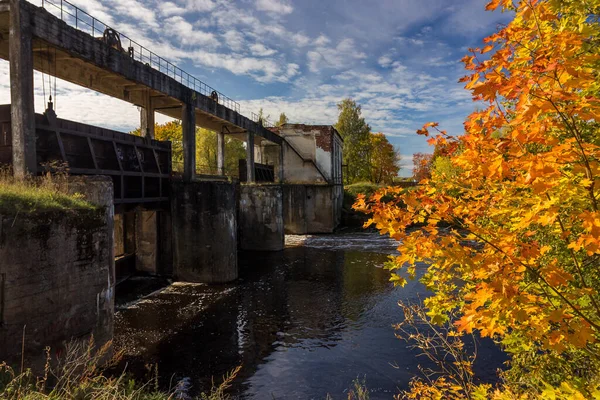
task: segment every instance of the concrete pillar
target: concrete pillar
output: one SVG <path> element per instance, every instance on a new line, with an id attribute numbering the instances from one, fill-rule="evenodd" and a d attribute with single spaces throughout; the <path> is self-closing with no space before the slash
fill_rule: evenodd
<path id="1" fill-rule="evenodd" d="M 247 137 L 246 160 L 246 169 L 247 177 L 246 182 L 250 183 L 255 182 L 254 144 L 254 133 L 250 131 L 247 131 Z"/>
<path id="2" fill-rule="evenodd" d="M 146 97 L 145 106 L 141 108 L 140 113 L 141 131 L 142 135 L 149 139 L 155 139 L 155 116 L 153 103 L 151 98 L 148 94 Z"/>
<path id="3" fill-rule="evenodd" d="M 283 192 L 281 185 L 240 185 L 240 189 L 238 211 L 238 236 L 239 246 L 240 250 L 277 251 L 283 250 L 284 246 Z"/>
<path id="4" fill-rule="evenodd" d="M 173 181 L 171 188 L 171 207 L 173 250 L 173 272 L 176 280 L 190 282 L 217 283 L 229 282 L 238 278 L 237 257 L 237 214 L 236 210 L 237 194 L 237 184 L 222 182 L 199 181 L 190 183 Z"/>
<path id="5" fill-rule="evenodd" d="M 34 100 L 33 65 L 32 38 L 30 22 L 28 16 L 22 8 L 19 0 L 10 0 L 9 56 L 10 60 L 11 108 L 12 154 L 13 171 L 16 177 L 23 177 L 28 174 L 35 174 L 37 170 Z"/>
<path id="6" fill-rule="evenodd" d="M 278 172 L 279 182 L 282 183 L 284 182 L 284 144 L 282 143 L 283 144 L 279 147 L 278 158 Z"/>
<path id="7" fill-rule="evenodd" d="M 222 131 L 217 133 L 217 166 L 219 175 L 225 175 L 225 135 Z"/>
<path id="8" fill-rule="evenodd" d="M 196 166 L 196 139 L 195 132 L 196 128 L 195 117 L 195 106 L 191 103 L 184 103 L 182 107 L 182 128 L 183 150 L 183 164 L 184 162 L 183 178 L 185 182 L 190 182 L 195 178 L 196 172 L 195 168 Z"/>
<path id="9" fill-rule="evenodd" d="M 136 271 L 145 272 L 154 275 L 158 273 L 159 248 L 158 219 L 156 211 L 150 211 L 138 210 L 136 214 Z"/>

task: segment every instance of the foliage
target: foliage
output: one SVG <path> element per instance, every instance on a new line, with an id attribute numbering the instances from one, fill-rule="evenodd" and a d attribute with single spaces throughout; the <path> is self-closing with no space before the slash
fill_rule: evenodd
<path id="1" fill-rule="evenodd" d="M 370 133 L 370 151 L 371 181 L 377 184 L 385 183 L 389 184 L 393 183 L 393 179 L 397 176 L 400 170 L 399 164 L 400 160 L 400 156 L 398 150 L 391 144 L 383 133 Z"/>
<path id="2" fill-rule="evenodd" d="M 353 184 L 344 186 L 344 190 L 353 196 L 356 197 L 361 194 L 366 196 L 370 196 L 378 191 L 381 187 L 380 185 L 369 182 L 358 182 Z"/>
<path id="3" fill-rule="evenodd" d="M 431 170 L 433 157 L 431 154 L 419 153 L 415 153 L 413 156 L 413 166 L 414 164 L 413 173 L 413 178 L 418 182 L 430 178 L 431 174 Z"/>
<path id="4" fill-rule="evenodd" d="M 218 174 L 217 167 L 217 136 L 216 132 L 201 128 L 196 128 L 196 164 L 198 173 L 213 174 Z M 177 171 L 181 169 L 183 164 L 183 151 L 182 128 L 181 121 L 176 120 L 161 124 L 155 124 L 155 139 L 162 141 L 171 141 L 172 151 L 172 159 L 173 169 Z M 225 169 L 224 173 L 227 175 L 238 175 L 239 163 L 239 159 L 245 159 L 246 153 L 245 147 L 243 142 L 232 138 L 225 135 Z M 141 135 L 140 129 L 136 129 L 130 134 Z"/>
<path id="5" fill-rule="evenodd" d="M 288 123 L 289 122 L 288 118 L 285 113 L 281 113 L 279 117 L 279 119 L 276 123 L 276 124 L 274 125 L 279 127 L 284 125 Z"/>
<path id="6" fill-rule="evenodd" d="M 217 133 L 203 128 L 197 128 L 196 133 L 196 159 L 197 169 L 199 173 L 214 174 L 218 174 L 217 161 Z M 225 146 L 224 175 L 239 176 L 239 159 L 246 159 L 246 150 L 243 142 L 232 138 L 225 135 Z"/>
<path id="7" fill-rule="evenodd" d="M 67 399 L 76 400 L 80 399 L 93 400 L 109 399 L 114 400 L 151 400 L 192 399 L 187 392 L 188 388 L 183 381 L 167 392 L 159 390 L 157 369 L 153 367 L 154 378 L 150 381 L 140 385 L 124 373 L 118 376 L 112 376 L 105 371 L 116 367 L 122 356 L 121 352 L 111 353 L 111 341 L 98 349 L 92 338 L 88 342 L 72 342 L 68 344 L 64 356 L 55 362 L 50 358 L 50 348 L 46 349 L 46 363 L 43 376 L 35 376 L 30 369 L 18 373 L 5 363 L 0 364 L 0 398 L 8 400 L 27 399 Z M 197 400 L 228 400 L 232 397 L 225 393 L 240 370 L 239 366 L 223 378 L 223 383 L 200 395 Z"/>
<path id="8" fill-rule="evenodd" d="M 600 396 L 600 295 L 600 212 L 597 207 L 600 166 L 600 138 L 597 119 L 600 111 L 599 48 L 599 1 L 535 0 L 492 0 L 487 9 L 503 8 L 514 12 L 513 21 L 485 40 L 485 46 L 463 59 L 470 75 L 462 79 L 477 101 L 487 106 L 468 116 L 463 136 L 452 137 L 429 122 L 420 131 L 434 145 L 451 145 L 460 151 L 451 152 L 450 160 L 456 174 L 453 179 L 443 179 L 436 167 L 420 187 L 401 197 L 406 209 L 397 206 L 395 201 L 380 201 L 385 194 L 395 193 L 398 189 L 384 189 L 367 199 L 360 197 L 355 207 L 374 214 L 369 223 L 398 240 L 400 254 L 388 265 L 393 271 L 404 268 L 414 277 L 417 262 L 425 260 L 429 265 L 421 281 L 434 293 L 425 302 L 428 317 L 433 324 L 443 324 L 456 314 L 455 329 L 463 335 L 476 331 L 482 336 L 495 338 L 512 357 L 511 370 L 504 375 L 505 382 L 489 393 L 492 398 L 579 398 Z M 412 387 L 415 394 L 437 389 L 434 382 Z M 443 235 L 438 227 L 438 222 L 446 222 L 457 228 Z M 421 222 L 428 223 L 423 230 L 406 231 L 405 227 Z M 402 286 L 406 280 L 394 273 L 391 279 Z"/>
<path id="9" fill-rule="evenodd" d="M 371 148 L 370 128 L 361 115 L 361 106 L 351 99 L 345 99 L 338 104 L 339 116 L 335 127 L 340 134 L 344 141 L 343 162 L 347 167 L 345 173 L 347 182 L 354 183 L 363 180 L 369 180 L 371 177 L 371 166 L 369 161 Z"/>
<path id="10" fill-rule="evenodd" d="M 92 210 L 96 207 L 85 200 L 81 194 L 68 194 L 68 185 L 69 183 L 67 174 L 52 174 L 48 173 L 39 178 L 28 178 L 24 180 L 15 179 L 10 170 L 0 170 L 0 213 L 14 215 L 20 213 L 42 212 L 64 210 L 83 210 L 81 209 Z"/>

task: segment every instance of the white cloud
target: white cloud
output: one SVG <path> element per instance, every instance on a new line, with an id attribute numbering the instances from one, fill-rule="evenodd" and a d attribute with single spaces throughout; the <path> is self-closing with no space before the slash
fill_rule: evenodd
<path id="1" fill-rule="evenodd" d="M 165 28 L 168 33 L 176 36 L 183 45 L 204 46 L 215 47 L 219 45 L 219 43 L 214 34 L 194 29 L 194 27 L 181 16 L 174 16 L 165 20 L 166 23 Z"/>
<path id="2" fill-rule="evenodd" d="M 185 8 L 181 7 L 176 4 L 172 2 L 166 1 L 168 2 L 160 2 L 158 5 L 160 13 L 164 16 L 167 17 L 175 15 L 182 15 L 186 13 L 187 11 Z"/>
<path id="3" fill-rule="evenodd" d="M 187 0 L 186 3 L 186 8 L 188 11 L 192 11 L 203 12 L 212 11 L 216 6 L 213 0 Z"/>
<path id="4" fill-rule="evenodd" d="M 341 69 L 352 65 L 357 61 L 367 58 L 367 56 L 364 52 L 358 51 L 354 39 L 346 38 L 338 42 L 338 43 L 335 47 L 317 46 L 315 50 L 307 52 L 308 64 L 310 71 L 315 73 L 319 72 L 323 69 L 330 68 Z"/>
<path id="5" fill-rule="evenodd" d="M 253 55 L 261 57 L 264 57 L 271 56 L 277 53 L 277 51 L 273 49 L 269 48 L 264 45 L 260 43 L 256 43 L 252 45 L 251 44 L 250 49 Z"/>
<path id="6" fill-rule="evenodd" d="M 231 50 L 236 51 L 241 51 L 244 47 L 245 39 L 244 35 L 240 32 L 235 30 L 230 29 L 223 33 L 222 35 L 225 40 L 226 44 L 230 47 Z"/>
<path id="7" fill-rule="evenodd" d="M 275 60 L 262 58 L 246 57 L 237 54 L 208 52 L 203 50 L 195 50 L 189 57 L 199 65 L 214 68 L 224 68 L 236 75 L 249 75 L 259 82 L 267 83 L 270 82 L 287 82 L 298 73 L 298 66 L 294 64 L 283 66 Z"/>
<path id="8" fill-rule="evenodd" d="M 390 66 L 391 65 L 393 61 L 389 56 L 385 55 L 383 56 L 381 56 L 378 60 L 378 64 L 382 67 L 386 68 Z"/>
<path id="9" fill-rule="evenodd" d="M 289 14 L 293 12 L 293 7 L 287 1 L 277 0 L 256 0 L 256 8 L 261 11 L 264 11 L 277 14 Z"/>

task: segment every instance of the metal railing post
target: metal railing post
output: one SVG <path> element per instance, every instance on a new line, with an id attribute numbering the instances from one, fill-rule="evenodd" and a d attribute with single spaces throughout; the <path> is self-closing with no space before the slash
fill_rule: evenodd
<path id="1" fill-rule="evenodd" d="M 61 14 L 61 20 L 63 20 L 63 0 L 61 0 L 60 6 Z"/>

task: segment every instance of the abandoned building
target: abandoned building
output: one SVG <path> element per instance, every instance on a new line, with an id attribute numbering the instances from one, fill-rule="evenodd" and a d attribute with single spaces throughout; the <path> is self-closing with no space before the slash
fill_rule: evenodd
<path id="1" fill-rule="evenodd" d="M 112 336 L 115 283 L 135 273 L 172 276 L 176 280 L 211 283 L 228 282 L 238 278 L 237 250 L 280 251 L 284 246 L 284 233 L 331 233 L 340 221 L 342 194 L 342 139 L 332 126 L 287 125 L 269 129 L 257 118 L 240 115 L 240 105 L 65 0 L 59 3 L 44 2 L 40 8 L 24 0 L 0 0 L 0 57 L 10 62 L 10 105 L 0 106 L 0 162 L 10 164 L 17 178 L 43 173 L 45 164 L 56 161 L 67 164 L 73 184 L 69 187 L 100 207 L 101 213 L 93 216 L 32 215 L 24 218 L 0 214 L 0 281 L 2 296 L 0 315 L 0 359 L 8 359 L 16 349 L 8 344 L 20 343 L 26 323 L 25 344 L 30 352 L 94 333 L 98 339 L 107 340 Z M 140 107 L 141 137 L 58 118 L 50 101 L 44 114 L 34 111 L 34 70 L 119 99 Z M 154 140 L 154 112 L 183 121 L 183 165 L 181 173 L 173 172 L 171 143 Z M 203 176 L 196 171 L 195 134 L 197 126 L 217 132 L 218 175 Z M 241 161 L 241 175 L 232 180 L 222 177 L 226 135 L 245 142 L 246 158 Z"/>

